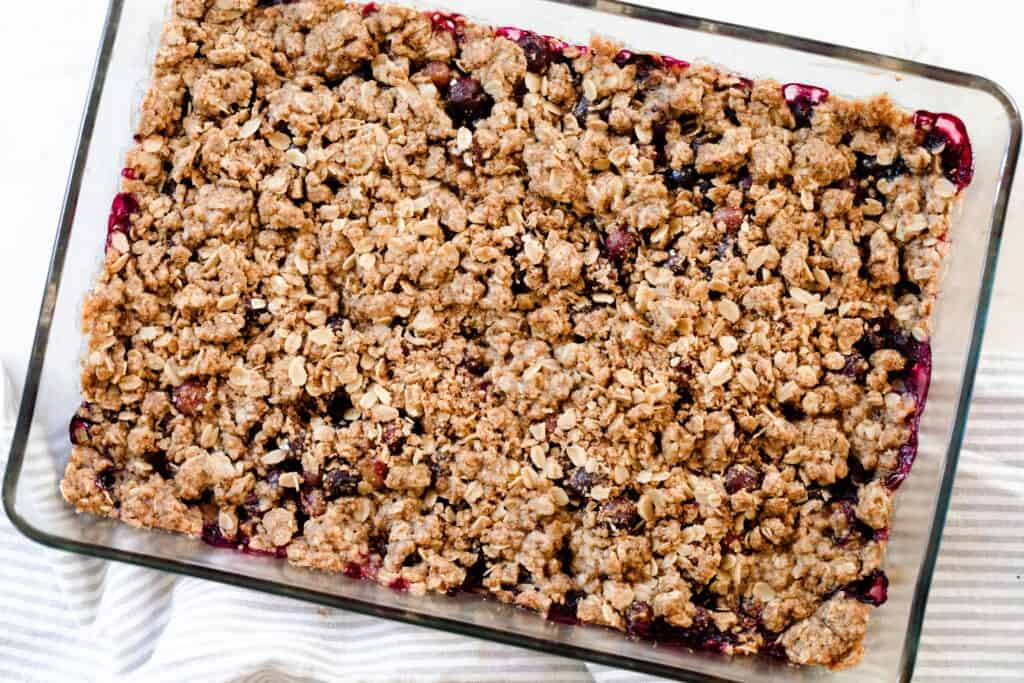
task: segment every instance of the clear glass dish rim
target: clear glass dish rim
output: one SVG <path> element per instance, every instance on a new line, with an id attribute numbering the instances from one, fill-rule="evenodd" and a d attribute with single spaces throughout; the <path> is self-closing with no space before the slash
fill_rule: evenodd
<path id="1" fill-rule="evenodd" d="M 728 679 L 570 644 L 564 644 L 438 616 L 429 616 L 372 602 L 343 597 L 225 571 L 70 539 L 36 529 L 15 510 L 15 494 L 23 463 L 67 251 L 94 128 L 125 0 L 109 0 L 104 27 L 66 189 L 58 230 L 53 249 L 2 490 L 4 510 L 15 527 L 28 538 L 47 547 L 213 581 L 415 625 L 438 629 L 551 654 L 674 679 L 728 683 Z M 864 65 L 901 71 L 945 83 L 967 87 L 989 94 L 1001 104 L 1007 116 L 1010 128 L 993 207 L 983 276 L 951 434 L 931 529 L 914 593 L 899 671 L 899 681 L 910 681 L 918 649 L 929 590 L 942 537 L 968 414 L 989 308 L 1010 193 L 1021 145 L 1021 116 L 1018 108 L 1004 88 L 986 77 L 817 40 L 612 0 L 543 0 L 548 2 L 658 23 L 664 25 L 769 44 Z"/>

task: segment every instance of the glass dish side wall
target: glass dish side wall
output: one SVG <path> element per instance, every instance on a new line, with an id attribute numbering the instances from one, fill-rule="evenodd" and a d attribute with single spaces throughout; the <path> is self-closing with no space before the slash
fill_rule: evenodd
<path id="1" fill-rule="evenodd" d="M 900 491 L 886 565 L 891 581 L 889 603 L 874 612 L 867 643 L 868 655 L 858 669 L 838 674 L 793 669 L 762 659 L 729 659 L 633 642 L 603 629 L 553 625 L 532 614 L 470 597 L 409 596 L 340 577 L 296 569 L 284 563 L 217 550 L 192 539 L 136 530 L 70 512 L 56 487 L 68 454 L 67 421 L 79 402 L 78 361 L 83 342 L 79 327 L 80 304 L 101 262 L 106 218 L 145 88 L 167 5 L 166 0 L 113 0 L 117 34 L 102 88 L 86 166 L 72 178 L 72 188 L 80 193 L 74 218 L 57 249 L 39 325 L 50 344 L 30 369 L 22 421 L 5 484 L 5 502 L 18 528 L 39 541 L 67 549 L 204 577 L 315 602 L 688 680 L 785 681 L 907 680 L 912 669 L 928 583 L 948 499 L 978 353 L 1009 186 L 1019 145 L 1020 123 L 1015 108 L 992 83 L 973 77 L 806 41 L 602 0 L 524 1 L 512 4 L 475 0 L 396 3 L 462 13 L 487 24 L 520 26 L 585 44 L 593 34 L 613 36 L 633 48 L 719 64 L 741 75 L 819 84 L 842 96 L 863 96 L 888 91 L 902 107 L 954 112 L 967 123 L 975 150 L 976 173 L 951 236 L 954 246 L 936 316 L 933 384 L 922 424 L 920 453 L 912 475 Z M 27 427 L 29 414 L 36 416 L 31 431 Z"/>

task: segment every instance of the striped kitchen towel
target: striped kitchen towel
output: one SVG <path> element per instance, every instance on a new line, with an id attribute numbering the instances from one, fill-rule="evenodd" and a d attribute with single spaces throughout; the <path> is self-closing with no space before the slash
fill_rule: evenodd
<path id="1" fill-rule="evenodd" d="M 651 678 L 568 660 L 187 578 L 45 550 L 20 537 L 4 516 L 0 518 L 0 681 L 195 681 L 214 682 L 342 681 L 467 683 L 531 681 L 634 683 Z M 1024 491 L 1024 357 L 988 357 L 978 375 L 973 410 L 926 619 L 915 683 L 1022 680 L 1024 659 Z M 14 419 L 12 390 L 0 369 L 0 457 L 6 457 Z"/>

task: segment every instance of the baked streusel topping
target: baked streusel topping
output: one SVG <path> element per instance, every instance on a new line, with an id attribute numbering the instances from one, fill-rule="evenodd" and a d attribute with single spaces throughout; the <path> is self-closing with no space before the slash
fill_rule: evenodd
<path id="1" fill-rule="evenodd" d="M 331 1 L 175 0 L 111 216 L 104 265 L 83 312 L 82 406 L 71 425 L 72 450 L 61 491 L 78 510 L 171 531 L 408 591 L 477 590 L 559 620 L 600 624 L 645 637 L 728 653 L 765 653 L 799 663 L 842 667 L 858 661 L 871 608 L 884 601 L 887 582 L 881 568 L 896 488 L 910 470 L 930 371 L 930 322 L 952 209 L 970 178 L 970 150 L 962 124 L 949 114 L 906 113 L 884 97 L 849 102 L 813 86 L 741 78 L 716 68 L 630 52 L 603 38 L 584 48 L 517 29 L 492 29 L 455 16 Z"/>

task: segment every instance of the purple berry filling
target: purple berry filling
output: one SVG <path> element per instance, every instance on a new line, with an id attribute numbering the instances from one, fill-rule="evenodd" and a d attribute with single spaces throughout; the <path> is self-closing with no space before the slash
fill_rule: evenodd
<path id="1" fill-rule="evenodd" d="M 535 34 L 523 36 L 517 43 L 524 52 L 527 62 L 527 68 L 530 72 L 540 74 L 545 72 L 552 62 L 555 55 L 545 39 Z"/>
<path id="2" fill-rule="evenodd" d="M 642 639 L 650 638 L 651 626 L 655 618 L 652 607 L 646 602 L 638 601 L 631 604 L 626 610 L 625 615 L 628 633 Z"/>
<path id="3" fill-rule="evenodd" d="M 602 522 L 607 524 L 614 530 L 629 530 L 638 524 L 640 520 L 636 504 L 624 497 L 618 497 L 605 503 L 598 509 L 598 519 Z"/>
<path id="4" fill-rule="evenodd" d="M 719 630 L 711 616 L 711 611 L 703 607 L 698 607 L 692 626 L 684 628 L 670 625 L 662 619 L 657 619 L 651 624 L 650 633 L 650 639 L 662 644 L 673 645 L 699 650 L 726 654 L 736 642 L 736 638 L 733 634 Z"/>
<path id="5" fill-rule="evenodd" d="M 782 94 L 790 108 L 798 127 L 805 127 L 810 125 L 810 119 L 813 112 L 813 107 L 826 101 L 829 95 L 829 90 L 816 86 L 798 83 L 787 83 L 782 86 Z"/>
<path id="6" fill-rule="evenodd" d="M 455 13 L 436 12 L 426 12 L 426 16 L 430 19 L 434 32 L 445 32 L 451 34 L 457 41 L 461 41 L 464 36 L 464 27 L 465 19 L 462 15 Z"/>
<path id="7" fill-rule="evenodd" d="M 666 55 L 661 55 L 661 61 L 666 68 L 673 69 L 685 69 L 690 66 L 690 62 Z"/>
<path id="8" fill-rule="evenodd" d="M 539 72 L 534 67 L 539 67 L 540 63 L 531 64 L 531 51 L 539 56 L 543 54 L 542 59 L 546 58 L 549 64 L 556 57 L 561 57 L 568 48 L 574 47 L 583 54 L 589 50 L 587 46 L 574 45 L 555 37 L 541 34 L 511 26 L 505 26 L 495 29 L 496 36 L 505 38 L 519 45 L 527 53 L 528 67 L 530 71 Z M 543 64 L 545 69 L 547 64 Z"/>
<path id="9" fill-rule="evenodd" d="M 896 490 L 908 476 L 918 451 L 918 435 L 921 416 L 927 399 L 932 368 L 931 345 L 927 342 L 921 342 L 906 333 L 892 317 L 884 317 L 868 323 L 864 336 L 856 345 L 856 353 L 860 358 L 853 357 L 847 361 L 848 373 L 845 367 L 844 374 L 857 373 L 866 370 L 863 360 L 869 358 L 874 351 L 881 349 L 895 349 L 905 358 L 906 366 L 902 379 L 902 392 L 912 397 L 915 402 L 914 411 L 908 419 L 910 434 L 908 440 L 899 450 L 896 467 L 885 480 L 886 487 Z"/>
<path id="10" fill-rule="evenodd" d="M 861 521 L 856 517 L 855 508 L 857 497 L 856 489 L 854 489 L 851 498 L 835 500 L 831 504 L 834 509 L 839 509 L 845 518 L 846 529 L 843 533 L 835 538 L 836 545 L 840 547 L 844 546 L 859 539 L 864 543 L 879 540 L 875 530 Z"/>
<path id="11" fill-rule="evenodd" d="M 329 500 L 334 500 L 343 497 L 350 497 L 356 495 L 358 491 L 358 485 L 361 479 L 358 473 L 348 468 L 335 468 L 327 471 L 323 477 L 323 487 L 325 497 Z"/>
<path id="12" fill-rule="evenodd" d="M 901 157 L 897 157 L 889 166 L 882 166 L 877 163 L 876 157 L 857 152 L 855 154 L 857 160 L 854 172 L 854 176 L 856 180 L 881 179 L 890 181 L 909 172 L 907 165 Z"/>
<path id="13" fill-rule="evenodd" d="M 931 348 L 929 343 L 913 341 L 910 351 L 907 355 L 910 366 L 904 381 L 904 390 L 915 399 L 915 409 L 909 420 L 910 436 L 907 442 L 899 449 L 897 467 L 886 479 L 886 486 L 892 490 L 897 489 L 909 475 L 918 451 L 918 438 L 921 416 L 928 396 L 932 366 Z"/>
<path id="14" fill-rule="evenodd" d="M 88 441 L 89 435 L 88 430 L 92 423 L 88 420 L 76 416 L 71 419 L 69 426 L 69 434 L 70 442 L 74 445 L 83 445 Z"/>
<path id="15" fill-rule="evenodd" d="M 407 437 L 402 430 L 402 422 L 395 420 L 384 424 L 381 431 L 381 442 L 388 447 L 391 453 L 393 454 L 400 453 Z"/>
<path id="16" fill-rule="evenodd" d="M 486 374 L 489 369 L 485 361 L 479 354 L 467 353 L 462 363 L 463 367 L 474 376 L 481 377 Z"/>
<path id="17" fill-rule="evenodd" d="M 106 244 L 109 249 L 114 233 L 120 232 L 127 237 L 130 233 L 131 223 L 131 216 L 140 212 L 140 206 L 134 196 L 129 193 L 119 193 L 114 197 L 108 219 L 107 238 Z"/>
<path id="18" fill-rule="evenodd" d="M 763 642 L 758 650 L 759 654 L 766 657 L 782 660 L 787 660 L 788 658 L 785 648 L 780 641 L 781 634 L 770 630 L 765 627 L 761 618 L 761 607 L 756 610 L 757 615 L 755 621 L 757 632 L 762 636 Z"/>
<path id="19" fill-rule="evenodd" d="M 689 67 L 690 63 L 684 60 L 664 55 L 648 53 L 637 53 L 627 49 L 623 49 L 615 56 L 614 61 L 618 66 L 623 67 L 634 63 L 646 68 L 657 67 L 669 69 L 677 69 L 681 70 Z"/>
<path id="20" fill-rule="evenodd" d="M 575 626 L 582 624 L 577 615 L 577 611 L 579 599 L 584 596 L 579 593 L 571 591 L 566 594 L 564 603 L 552 603 L 549 607 L 547 614 L 547 620 L 556 623 Z"/>
<path id="21" fill-rule="evenodd" d="M 287 551 L 285 547 L 279 547 L 272 551 L 250 548 L 249 539 L 245 537 L 235 540 L 225 538 L 217 522 L 204 525 L 201 535 L 201 540 L 208 545 L 219 548 L 230 549 L 244 554 L 256 556 L 272 557 L 283 559 L 287 557 Z"/>
<path id="22" fill-rule="evenodd" d="M 527 62 L 527 69 L 534 73 L 543 73 L 554 59 L 555 57 L 560 55 L 564 47 L 554 38 L 512 27 L 500 27 L 495 30 L 496 36 L 505 38 L 517 44 L 524 51 Z"/>
<path id="23" fill-rule="evenodd" d="M 474 592 L 482 589 L 488 566 L 482 549 L 477 548 L 477 560 L 466 571 L 466 575 L 460 589 L 467 592 Z"/>
<path id="24" fill-rule="evenodd" d="M 677 251 L 676 249 L 671 249 L 668 254 L 666 265 L 673 274 L 678 276 L 685 274 L 688 263 L 688 259 Z"/>
<path id="25" fill-rule="evenodd" d="M 205 543 L 214 547 L 222 548 L 237 549 L 239 544 L 232 540 L 225 538 L 218 524 L 215 523 L 205 524 L 202 530 L 202 539 Z"/>
<path id="26" fill-rule="evenodd" d="M 280 559 L 287 559 L 287 551 L 286 547 L 279 547 L 273 550 L 254 549 L 246 542 L 239 550 L 244 554 L 256 556 L 269 557 Z"/>
<path id="27" fill-rule="evenodd" d="M 121 174 L 125 179 L 134 180 L 136 177 L 136 173 L 134 169 L 130 167 L 126 167 L 122 169 Z"/>
<path id="28" fill-rule="evenodd" d="M 667 188 L 671 191 L 683 189 L 691 190 L 702 177 L 698 174 L 694 165 L 690 164 L 678 169 L 670 169 L 664 175 L 664 181 Z"/>
<path id="29" fill-rule="evenodd" d="M 885 603 L 887 599 L 888 579 L 883 570 L 875 570 L 864 577 L 843 587 L 842 592 L 847 596 L 877 607 Z"/>
<path id="30" fill-rule="evenodd" d="M 688 627 L 673 626 L 660 617 L 656 617 L 650 605 L 645 602 L 634 602 L 626 610 L 626 631 L 636 638 L 664 645 L 684 647 L 690 649 L 721 653 L 727 653 L 737 642 L 735 635 L 719 630 L 712 618 L 712 610 L 698 606 L 692 625 Z M 548 608 L 547 621 L 574 626 L 582 624 L 578 616 L 578 602 L 583 597 L 581 593 L 570 591 L 562 604 L 554 603 Z M 774 656 L 785 656 L 779 645 L 773 643 L 765 647 Z"/>
<path id="31" fill-rule="evenodd" d="M 112 468 L 108 468 L 97 474 L 95 479 L 97 486 L 107 493 L 112 492 L 116 483 L 116 470 Z"/>
<path id="32" fill-rule="evenodd" d="M 171 463 L 167 460 L 166 452 L 161 451 L 156 453 L 148 455 L 146 459 L 155 472 L 160 475 L 163 479 L 168 480 L 173 479 L 175 470 L 172 470 Z"/>
<path id="33" fill-rule="evenodd" d="M 919 109 L 913 116 L 914 126 L 925 133 L 924 145 L 932 151 L 940 153 L 942 167 L 946 177 L 960 189 L 969 185 L 973 177 L 973 157 L 971 144 L 963 121 L 954 115 L 946 113 L 935 113 Z"/>
<path id="34" fill-rule="evenodd" d="M 613 60 L 618 66 L 623 67 L 635 61 L 637 55 L 632 50 L 622 49 Z"/>

